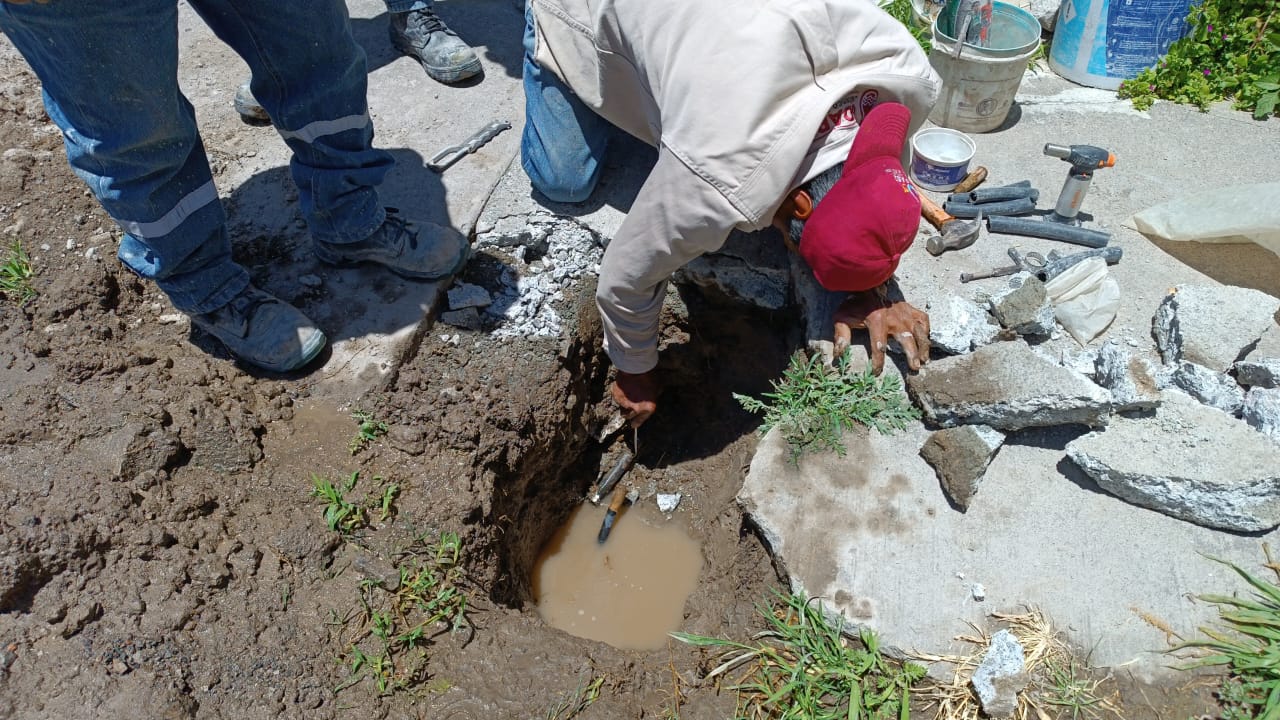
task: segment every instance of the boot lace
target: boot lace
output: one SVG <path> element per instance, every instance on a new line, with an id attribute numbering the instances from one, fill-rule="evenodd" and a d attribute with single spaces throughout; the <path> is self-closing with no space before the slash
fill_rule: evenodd
<path id="1" fill-rule="evenodd" d="M 410 12 L 408 19 L 408 26 L 410 29 L 417 30 L 426 35 L 430 35 L 439 32 L 449 33 L 449 29 L 434 11 L 433 9 L 425 9 Z"/>

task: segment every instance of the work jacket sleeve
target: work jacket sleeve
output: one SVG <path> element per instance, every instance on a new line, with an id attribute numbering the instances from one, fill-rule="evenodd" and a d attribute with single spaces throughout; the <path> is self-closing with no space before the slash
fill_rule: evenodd
<path id="1" fill-rule="evenodd" d="M 659 159 L 603 257 L 596 297 L 603 324 L 604 344 L 609 358 L 619 371 L 637 374 L 652 370 L 658 363 L 658 323 L 668 279 L 672 273 L 697 256 L 720 248 L 735 225 L 744 218 L 714 186 L 692 171 L 665 146 L 659 150 Z"/>

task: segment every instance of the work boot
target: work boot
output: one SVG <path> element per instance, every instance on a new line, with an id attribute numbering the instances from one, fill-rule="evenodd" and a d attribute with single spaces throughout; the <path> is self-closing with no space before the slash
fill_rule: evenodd
<path id="1" fill-rule="evenodd" d="M 395 208 L 387 208 L 386 220 L 372 235 L 356 243 L 341 244 L 314 240 L 313 245 L 316 256 L 324 263 L 340 266 L 348 266 L 366 262 L 382 265 L 399 275 L 413 279 L 436 279 L 455 274 L 465 263 L 469 254 L 469 245 L 465 237 L 455 229 L 430 223 L 417 223 L 401 218 Z"/>
<path id="2" fill-rule="evenodd" d="M 237 88 L 234 98 L 234 107 L 245 123 L 253 125 L 267 125 L 271 123 L 271 119 L 266 111 L 258 102 L 251 91 L 250 80 L 246 80 Z"/>
<path id="3" fill-rule="evenodd" d="M 430 77 L 444 84 L 458 83 L 481 73 L 481 64 L 474 51 L 445 25 L 432 8 L 391 14 L 389 31 L 393 45 L 402 53 L 418 60 Z"/>
<path id="4" fill-rule="evenodd" d="M 297 308 L 249 284 L 244 290 L 223 307 L 207 313 L 190 315 L 192 323 L 218 339 L 237 358 L 249 364 L 275 372 L 286 372 L 304 367 L 319 354 L 327 342 L 325 335 Z"/>

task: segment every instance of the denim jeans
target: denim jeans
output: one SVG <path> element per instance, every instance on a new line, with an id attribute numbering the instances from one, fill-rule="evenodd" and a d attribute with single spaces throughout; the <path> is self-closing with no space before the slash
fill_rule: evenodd
<path id="1" fill-rule="evenodd" d="M 598 180 L 605 156 L 611 124 L 585 105 L 568 86 L 552 74 L 539 67 L 534 60 L 536 38 L 531 7 L 526 3 L 526 23 L 524 37 L 523 85 L 526 103 L 526 118 L 521 141 L 521 155 L 522 165 L 533 186 L 554 202 L 580 202 L 589 197 Z"/>
<path id="2" fill-rule="evenodd" d="M 399 13 L 417 10 L 432 9 L 432 3 L 428 0 L 384 0 L 388 13 Z"/>
<path id="3" fill-rule="evenodd" d="M 62 132 L 69 163 L 125 232 L 118 254 L 122 263 L 166 292 L 177 309 L 193 314 L 219 309 L 249 283 L 247 271 L 233 261 L 223 213 L 191 107 L 177 85 L 178 0 L 56 0 L 48 4 L 0 4 L 0 27 L 42 80 L 46 110 Z M 385 216 L 376 188 L 394 163 L 389 153 L 372 148 L 373 129 L 367 112 L 365 55 L 352 38 L 343 0 L 187 0 L 214 32 L 247 62 L 253 74 L 253 92 L 292 151 L 291 170 L 312 238 L 336 243 L 361 241 L 381 225 Z"/>

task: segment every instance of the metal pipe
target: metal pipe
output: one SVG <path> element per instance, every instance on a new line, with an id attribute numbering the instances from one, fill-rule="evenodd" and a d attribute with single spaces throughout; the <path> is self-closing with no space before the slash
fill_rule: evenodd
<path id="1" fill-rule="evenodd" d="M 615 486 L 632 466 L 634 459 L 633 453 L 628 449 L 624 448 L 622 454 L 611 469 L 601 480 L 596 491 L 590 498 L 591 502 L 598 505 L 602 500 Z"/>
<path id="2" fill-rule="evenodd" d="M 1034 273 L 1042 282 L 1046 282 L 1061 274 L 1082 261 L 1095 257 L 1101 257 L 1109 265 L 1116 265 L 1123 256 L 1123 249 L 1118 246 L 1109 246 L 1109 247 L 1087 250 L 1063 256 L 1056 251 L 1050 251 L 1046 264 L 1039 270 Z"/>
<path id="3" fill-rule="evenodd" d="M 978 189 L 955 199 L 961 202 L 976 204 L 992 203 L 1023 198 L 1029 198 L 1034 202 L 1038 200 L 1039 190 L 1030 187 L 1012 186 L 1010 187 L 999 187 Z"/>
<path id="4" fill-rule="evenodd" d="M 1035 210 L 1035 202 L 1029 198 L 1014 199 L 1003 202 L 978 204 L 946 202 L 943 207 L 946 212 L 957 218 L 977 218 L 979 214 L 989 217 L 995 215 L 1017 215 L 1029 213 Z"/>
<path id="5" fill-rule="evenodd" d="M 1111 237 L 1109 233 L 1043 220 L 993 216 L 988 218 L 988 230 L 992 232 L 1049 239 L 1095 248 L 1106 247 Z"/>

